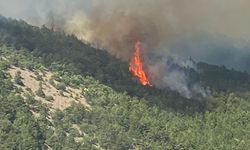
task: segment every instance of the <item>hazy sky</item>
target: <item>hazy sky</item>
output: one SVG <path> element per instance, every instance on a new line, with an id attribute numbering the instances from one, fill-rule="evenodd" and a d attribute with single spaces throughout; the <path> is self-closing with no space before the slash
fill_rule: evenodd
<path id="1" fill-rule="evenodd" d="M 181 0 L 122 0 L 25 0 L 0 0 L 0 13 L 6 16 L 23 19 L 34 25 L 40 25 L 48 23 L 48 15 L 52 13 L 59 27 L 60 25 L 66 32 L 76 34 L 78 37 L 105 48 L 113 54 L 124 59 L 128 59 L 131 54 L 131 50 L 135 39 L 140 39 L 144 44 L 145 51 L 157 51 L 180 57 L 192 57 L 197 60 L 217 64 L 248 70 L 250 52 L 249 46 L 250 34 L 250 0 L 189 0 L 187 1 Z"/>
<path id="2" fill-rule="evenodd" d="M 191 0 L 187 1 L 179 0 L 154 0 L 156 1 L 148 0 L 125 0 L 127 1 L 119 0 L 75 0 L 71 1 L 67 0 L 0 0 L 0 12 L 4 15 L 16 18 L 22 18 L 32 22 L 45 17 L 48 12 L 52 10 L 55 12 L 62 13 L 61 15 L 73 14 L 80 11 L 85 12 L 92 9 L 97 9 L 102 14 L 101 12 L 107 13 L 109 11 L 126 11 L 149 14 L 150 13 L 155 16 L 162 16 L 162 20 L 168 20 L 177 27 L 180 27 L 184 30 L 199 30 L 214 33 L 221 33 L 230 36 L 250 39 L 250 30 L 248 30 L 250 23 L 249 15 L 250 15 L 250 0 Z"/>
<path id="3" fill-rule="evenodd" d="M 197 61 L 203 61 L 214 64 L 221 65 L 240 70 L 246 70 L 250 72 L 250 46 L 249 42 L 250 38 L 250 0 L 146 0 L 46 0 L 0 0 L 0 13 L 6 16 L 14 18 L 23 19 L 31 24 L 40 26 L 44 24 L 48 26 L 54 25 L 68 34 L 75 34 L 79 39 L 105 49 L 112 54 L 124 60 L 129 60 L 134 53 L 134 45 L 137 40 L 142 41 L 142 53 L 144 60 L 144 66 L 153 85 L 160 88 L 168 87 L 173 90 L 177 91 L 187 98 L 192 97 L 193 93 L 198 93 L 204 96 L 208 93 L 205 88 L 201 87 L 199 83 L 192 85 L 187 84 L 189 80 L 184 71 L 171 67 L 171 63 L 167 63 L 170 56 L 174 56 L 175 60 L 186 59 L 191 57 Z M 152 54 L 157 55 L 164 56 L 163 59 L 153 59 Z M 190 63 L 180 62 L 186 65 Z"/>

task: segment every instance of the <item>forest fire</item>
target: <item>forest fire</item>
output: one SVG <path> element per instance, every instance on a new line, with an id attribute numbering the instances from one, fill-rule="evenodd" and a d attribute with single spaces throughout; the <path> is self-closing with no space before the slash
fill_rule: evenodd
<path id="1" fill-rule="evenodd" d="M 146 75 L 144 70 L 143 69 L 143 63 L 140 56 L 141 46 L 141 42 L 139 41 L 137 41 L 135 45 L 135 53 L 133 57 L 130 62 L 129 67 L 130 72 L 136 77 L 138 78 L 141 84 L 145 86 L 149 85 L 150 87 L 150 83 Z"/>

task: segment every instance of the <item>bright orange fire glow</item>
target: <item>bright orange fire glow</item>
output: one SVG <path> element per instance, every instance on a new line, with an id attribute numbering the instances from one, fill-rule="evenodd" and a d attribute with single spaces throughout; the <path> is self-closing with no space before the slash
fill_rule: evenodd
<path id="1" fill-rule="evenodd" d="M 141 46 L 141 44 L 138 40 L 135 45 L 135 53 L 133 57 L 130 62 L 129 69 L 132 74 L 139 79 L 140 83 L 145 86 L 148 85 L 150 85 L 150 83 L 146 75 L 144 70 L 143 69 L 143 63 L 140 56 Z"/>

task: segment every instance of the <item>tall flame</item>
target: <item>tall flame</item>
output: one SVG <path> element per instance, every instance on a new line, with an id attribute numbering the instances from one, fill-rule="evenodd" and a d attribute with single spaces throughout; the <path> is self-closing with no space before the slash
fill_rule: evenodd
<path id="1" fill-rule="evenodd" d="M 141 42 L 139 41 L 137 41 L 135 45 L 135 53 L 133 57 L 130 62 L 129 67 L 130 72 L 136 77 L 137 77 L 142 85 L 147 86 L 145 85 L 150 85 L 150 83 L 146 75 L 144 70 L 143 69 L 143 64 L 140 56 L 141 46 Z"/>

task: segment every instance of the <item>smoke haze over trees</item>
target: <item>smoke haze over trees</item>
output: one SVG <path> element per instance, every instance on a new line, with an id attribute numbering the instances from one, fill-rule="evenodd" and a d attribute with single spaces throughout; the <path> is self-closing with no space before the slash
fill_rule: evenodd
<path id="1" fill-rule="evenodd" d="M 188 77 L 182 70 L 174 69 L 167 62 L 170 60 L 188 59 L 190 57 L 196 61 L 202 61 L 219 65 L 224 65 L 230 68 L 234 68 L 238 70 L 249 71 L 250 46 L 248 42 L 250 39 L 250 32 L 248 29 L 250 25 L 249 17 L 250 11 L 247 6 L 249 6 L 250 2 L 246 0 L 241 0 L 237 1 L 231 0 L 224 0 L 220 1 L 214 0 L 193 0 L 185 2 L 177 0 L 159 0 L 155 1 L 147 0 L 130 0 L 126 1 L 118 0 L 77 0 L 73 1 L 59 0 L 47 0 L 41 1 L 35 0 L 22 0 L 24 1 L 12 0 L 8 1 L 0 0 L 0 13 L 11 17 L 23 19 L 34 25 L 41 25 L 45 24 L 49 27 L 53 26 L 57 30 L 62 30 L 69 34 L 73 34 L 84 41 L 90 43 L 96 47 L 105 49 L 117 57 L 127 61 L 131 58 L 135 41 L 140 40 L 143 44 L 143 52 L 147 72 L 152 75 L 153 83 L 158 87 L 169 87 L 189 97 L 192 88 L 187 85 L 189 81 Z M 153 62 L 150 57 L 152 53 L 155 54 L 164 54 L 163 62 L 158 60 Z M 186 61 L 181 61 L 173 62 L 179 65 Z M 178 59 L 168 59 L 171 56 Z M 166 70 L 161 71 L 162 68 Z"/>
<path id="2" fill-rule="evenodd" d="M 8 0 L 10 1 L 0 0 L 0 13 L 7 16 L 23 19 L 34 25 L 42 25 L 44 24 L 51 25 L 53 20 L 55 26 L 59 26 L 67 32 L 76 34 L 79 37 L 89 42 L 105 48 L 114 54 L 125 59 L 129 59 L 133 48 L 134 40 L 138 38 L 146 45 L 145 51 L 165 51 L 178 56 L 190 56 L 199 61 L 209 61 L 209 63 L 222 64 L 241 69 L 249 69 L 245 67 L 239 68 L 240 64 L 246 63 L 240 61 L 246 61 L 245 54 L 249 54 L 247 41 L 250 40 L 250 32 L 248 29 L 250 25 L 249 17 L 250 11 L 248 7 L 250 2 L 246 0 L 220 0 L 222 1 L 212 0 L 208 1 L 204 0 L 193 0 L 185 2 L 177 0 L 159 0 L 155 1 L 145 0 L 139 0 L 135 1 L 131 0 L 126 1 L 118 0 L 77 0 L 73 1 L 59 0 L 45 0 L 41 1 L 35 0 Z M 179 48 L 173 48 L 174 43 L 178 43 Z M 215 52 L 220 54 L 217 58 L 213 58 Z M 230 62 L 231 59 L 235 60 L 234 63 Z M 223 43 L 224 47 L 220 47 Z M 205 48 L 209 44 L 209 48 Z M 232 55 L 225 55 L 229 53 Z"/>
<path id="3" fill-rule="evenodd" d="M 18 21 L 0 16 L 0 145 L 0 149 L 68 149 L 72 150 L 87 149 L 109 149 L 113 150 L 126 149 L 233 149 L 247 150 L 250 146 L 250 96 L 250 74 L 203 63 L 199 63 L 192 68 L 194 62 L 191 58 L 185 63 L 174 64 L 169 57 L 167 61 L 167 70 L 181 71 L 185 66 L 191 67 L 190 74 L 192 80 L 198 80 L 211 88 L 211 97 L 198 100 L 184 98 L 174 91 L 157 89 L 153 87 L 145 87 L 133 82 L 127 68 L 127 64 L 104 51 L 96 49 L 80 41 L 75 36 L 68 36 L 63 33 L 59 33 L 45 27 L 40 28 L 29 25 L 22 21 Z M 57 100 L 55 96 L 49 98 L 48 92 L 54 88 L 61 90 L 58 94 L 65 94 L 65 99 L 74 98 L 79 102 L 79 96 L 84 96 L 91 109 L 80 103 L 74 103 L 64 109 L 53 109 L 56 105 L 50 106 Z M 45 94 L 45 101 L 41 101 L 33 87 L 36 82 Z M 166 57 L 153 56 L 152 58 L 164 63 Z M 73 91 L 76 87 L 80 93 L 76 98 Z M 47 73 L 54 74 L 47 80 Z M 23 81 L 21 85 L 15 83 L 21 83 L 16 81 Z M 27 84 L 29 78 L 32 82 Z M 58 102 L 64 102 L 61 98 Z"/>

